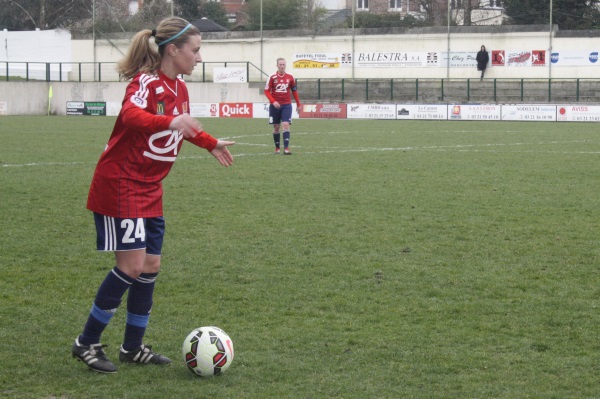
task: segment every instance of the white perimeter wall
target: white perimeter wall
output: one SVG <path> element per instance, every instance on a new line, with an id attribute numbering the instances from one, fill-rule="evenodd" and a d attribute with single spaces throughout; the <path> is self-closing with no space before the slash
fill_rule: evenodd
<path id="1" fill-rule="evenodd" d="M 526 66 L 500 67 L 488 66 L 487 78 L 600 78 L 600 60 L 593 66 L 563 66 L 550 64 L 549 56 L 550 38 L 548 32 L 513 32 L 509 33 L 453 33 L 448 41 L 447 34 L 408 34 L 333 36 L 264 38 L 203 40 L 201 51 L 203 62 L 250 62 L 268 74 L 276 71 L 276 59 L 283 56 L 288 62 L 288 72 L 301 79 L 319 78 L 323 79 L 332 78 L 468 78 L 479 77 L 475 67 L 446 67 L 445 61 L 440 61 L 439 67 L 408 67 L 370 68 L 366 67 L 324 68 L 292 68 L 293 54 L 310 53 L 347 53 L 400 52 L 416 53 L 431 52 L 445 53 L 450 46 L 450 52 L 476 52 L 483 43 L 488 51 L 497 50 L 516 51 L 547 50 L 547 66 Z M 129 40 L 96 41 L 95 50 L 92 40 L 72 40 L 72 62 L 117 62 L 127 50 Z M 573 53 L 587 54 L 600 51 L 600 38 L 574 38 L 552 37 L 552 51 L 560 54 Z"/>

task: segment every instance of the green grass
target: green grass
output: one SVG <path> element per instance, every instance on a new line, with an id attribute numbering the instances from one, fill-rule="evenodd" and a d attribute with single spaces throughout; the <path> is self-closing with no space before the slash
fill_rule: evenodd
<path id="1" fill-rule="evenodd" d="M 295 120 L 292 131 L 293 156 L 273 156 L 271 132 L 265 120 L 203 120 L 206 130 L 218 137 L 235 137 L 235 166 L 223 169 L 207 152 L 187 143 L 164 186 L 167 227 L 161 272 L 146 341 L 175 361 L 168 368 L 120 366 L 117 375 L 97 375 L 70 357 L 71 343 L 82 328 L 99 283 L 114 263 L 111 254 L 96 253 L 93 218 L 84 206 L 92 173 L 115 120 L 110 117 L 1 117 L 0 122 L 0 268 L 0 397 L 5 398 L 342 398 L 598 398 L 600 366 L 600 281 L 599 270 L 600 238 L 600 141 L 597 124 L 555 123 Z M 232 367 L 221 377 L 201 380 L 186 370 L 180 355 L 182 340 L 195 326 L 218 325 L 231 335 L 237 353 Z M 125 310 L 121 307 L 102 338 L 110 357 L 116 360 L 123 333 Z"/>

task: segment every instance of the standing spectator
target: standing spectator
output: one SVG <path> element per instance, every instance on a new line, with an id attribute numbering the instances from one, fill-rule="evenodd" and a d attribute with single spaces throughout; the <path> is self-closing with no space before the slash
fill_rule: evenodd
<path id="1" fill-rule="evenodd" d="M 481 73 L 481 79 L 483 79 L 487 65 L 489 61 L 489 55 L 484 45 L 481 45 L 481 50 L 477 53 L 476 57 L 477 65 L 477 70 L 482 72 Z"/>
<path id="2" fill-rule="evenodd" d="M 283 128 L 284 150 L 284 155 L 290 155 L 292 154 L 289 148 L 290 140 L 290 126 L 292 119 L 292 108 L 290 90 L 294 97 L 298 108 L 302 107 L 301 106 L 294 77 L 290 74 L 286 72 L 286 62 L 284 58 L 277 58 L 277 72 L 273 74 L 268 78 L 264 91 L 270 103 L 269 110 L 269 124 L 273 125 L 273 137 L 275 145 L 275 154 L 280 154 L 280 127 Z"/>
<path id="3" fill-rule="evenodd" d="M 117 65 L 123 79 L 130 79 L 120 111 L 108 143 L 97 164 L 88 197 L 87 208 L 93 212 L 97 231 L 97 250 L 114 252 L 116 263 L 100 285 L 84 328 L 72 346 L 72 356 L 83 362 L 94 371 L 112 374 L 118 370 L 105 354 L 100 338 L 121 303 L 123 295 L 127 292 L 127 315 L 123 342 L 118 356 L 121 362 L 144 364 L 170 364 L 169 358 L 153 351 L 151 347 L 142 342 L 148 324 L 153 301 L 153 293 L 161 262 L 161 251 L 165 226 L 162 203 L 162 180 L 167 176 L 179 153 L 184 139 L 207 150 L 224 166 L 232 165 L 233 158 L 227 148 L 235 142 L 218 140 L 202 130 L 202 126 L 189 115 L 190 105 L 186 85 L 179 75 L 191 74 L 196 64 L 202 61 L 200 53 L 201 37 L 197 28 L 180 18 L 167 18 L 160 23 L 156 30 L 142 30 L 135 35 L 126 56 Z"/>

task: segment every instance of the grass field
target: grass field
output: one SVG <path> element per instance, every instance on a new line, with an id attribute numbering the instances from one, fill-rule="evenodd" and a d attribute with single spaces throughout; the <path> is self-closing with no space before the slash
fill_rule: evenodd
<path id="1" fill-rule="evenodd" d="M 98 285 L 114 264 L 112 254 L 96 253 L 93 219 L 85 204 L 93 170 L 114 122 L 112 117 L 0 117 L 0 179 L 0 398 L 214 398 L 255 399 L 278 398 L 600 398 L 600 235 L 600 132 L 598 124 L 554 123 L 295 120 L 292 131 L 293 156 L 273 156 L 270 129 L 264 120 L 203 120 L 206 130 L 218 137 L 235 139 L 235 165 L 223 169 L 207 152 L 187 143 L 164 186 L 167 229 L 161 270 L 146 342 L 175 361 L 169 368 L 120 366 L 117 375 L 97 375 L 70 357 L 71 344 L 83 326 Z M 230 334 L 236 347 L 234 364 L 224 375 L 210 379 L 197 378 L 185 368 L 180 353 L 183 339 L 195 326 L 218 325 Z M 103 336 L 109 357 L 116 360 L 123 333 L 125 312 L 122 306 Z"/>

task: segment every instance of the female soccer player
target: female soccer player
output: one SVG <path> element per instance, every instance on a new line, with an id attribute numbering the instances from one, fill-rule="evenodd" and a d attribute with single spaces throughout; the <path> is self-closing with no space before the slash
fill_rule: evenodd
<path id="1" fill-rule="evenodd" d="M 296 102 L 298 111 L 301 105 L 297 90 L 296 82 L 293 76 L 286 72 L 286 60 L 283 58 L 277 58 L 277 72 L 270 75 L 265 85 L 264 92 L 270 103 L 269 110 L 269 122 L 273 127 L 273 138 L 275 145 L 275 154 L 280 154 L 280 128 L 283 128 L 284 150 L 284 155 L 291 155 L 290 146 L 290 126 L 292 119 L 292 107 L 290 93 L 291 92 Z"/>
<path id="2" fill-rule="evenodd" d="M 197 28 L 180 18 L 167 18 L 160 23 L 156 30 L 144 30 L 136 34 L 124 59 L 119 62 L 118 68 L 122 78 L 132 80 L 127 87 L 122 107 L 107 145 L 98 162 L 90 188 L 87 205 L 94 215 L 97 233 L 97 249 L 101 251 L 114 251 L 116 264 L 100 285 L 82 333 L 76 338 L 72 348 L 72 355 L 96 372 L 113 373 L 118 369 L 107 357 L 100 342 L 101 335 L 119 306 L 123 295 L 127 292 L 127 314 L 124 338 L 119 355 L 120 362 L 147 364 L 170 364 L 170 359 L 153 351 L 151 347 L 142 343 L 152 306 L 154 286 L 160 268 L 161 254 L 165 225 L 162 206 L 162 180 L 167 176 L 181 148 L 184 139 L 207 150 L 224 166 L 231 166 L 233 158 L 228 149 L 235 142 L 218 140 L 203 131 L 201 125 L 189 115 L 190 105 L 186 85 L 179 75 L 191 74 L 196 64 L 202 61 L 200 53 L 201 37 Z"/>

